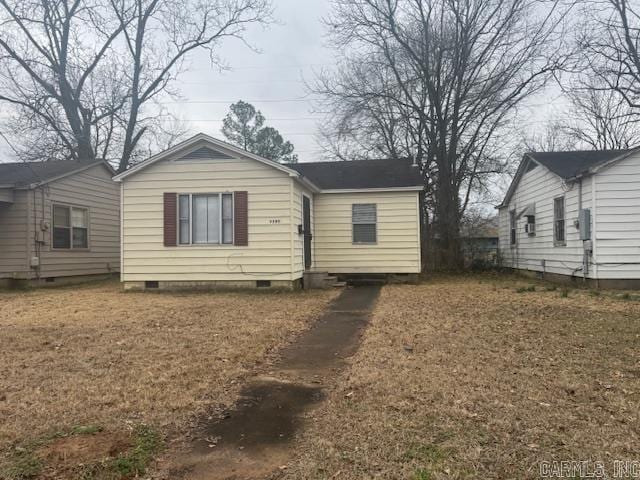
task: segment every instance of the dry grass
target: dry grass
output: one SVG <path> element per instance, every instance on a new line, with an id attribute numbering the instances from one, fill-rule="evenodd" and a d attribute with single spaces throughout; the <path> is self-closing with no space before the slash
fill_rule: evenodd
<path id="1" fill-rule="evenodd" d="M 324 308 L 336 292 L 180 294 L 122 293 L 116 283 L 81 287 L 43 290 L 18 293 L 0 292 L 0 329 L 2 336 L 0 361 L 0 451 L 59 429 L 65 431 L 76 425 L 98 425 L 109 430 L 117 430 L 138 424 L 151 424 L 163 431 L 182 426 L 192 416 L 212 406 L 232 403 L 238 382 L 259 364 L 268 360 L 271 353 L 307 326 Z"/>
<path id="2" fill-rule="evenodd" d="M 285 479 L 405 479 L 478 478 L 509 479 L 540 478 L 539 461 L 605 461 L 609 475 L 613 475 L 612 460 L 637 460 L 640 449 L 640 303 L 584 291 L 548 290 L 539 285 L 532 292 L 526 280 L 473 277 L 440 279 L 418 286 L 385 286 L 360 349 L 323 406 L 311 414 L 306 431 L 295 447 L 299 457 L 289 465 Z"/>

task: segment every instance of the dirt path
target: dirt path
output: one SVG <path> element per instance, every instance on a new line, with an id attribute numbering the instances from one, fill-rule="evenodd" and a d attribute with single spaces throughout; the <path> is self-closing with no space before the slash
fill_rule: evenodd
<path id="1" fill-rule="evenodd" d="M 202 422 L 198 438 L 189 444 L 187 450 L 169 459 L 166 478 L 190 480 L 255 479 L 262 478 L 283 466 L 291 458 L 290 442 L 301 427 L 302 417 L 309 408 L 323 399 L 323 387 L 332 381 L 344 364 L 344 359 L 357 351 L 361 332 L 368 320 L 379 291 L 378 287 L 346 288 L 316 323 L 295 342 L 283 350 L 279 361 L 266 376 L 258 377 L 248 383 L 235 407 L 222 418 Z"/>

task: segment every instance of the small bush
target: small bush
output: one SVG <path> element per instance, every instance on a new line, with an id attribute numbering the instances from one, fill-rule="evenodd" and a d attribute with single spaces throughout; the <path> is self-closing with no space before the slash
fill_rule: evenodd
<path id="1" fill-rule="evenodd" d="M 561 292 L 560 297 L 563 298 L 568 298 L 569 296 L 569 290 L 567 289 L 563 289 Z"/>
<path id="2" fill-rule="evenodd" d="M 549 292 L 551 291 L 555 291 L 557 290 L 557 286 L 555 285 L 549 285 L 547 286 L 546 286 L 545 290 Z"/>

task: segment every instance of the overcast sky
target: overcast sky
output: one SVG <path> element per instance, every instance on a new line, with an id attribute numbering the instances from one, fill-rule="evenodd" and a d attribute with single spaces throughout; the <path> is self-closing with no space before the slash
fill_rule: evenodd
<path id="1" fill-rule="evenodd" d="M 315 139 L 319 115 L 312 112 L 313 107 L 304 82 L 314 79 L 314 71 L 334 65 L 333 51 L 324 47 L 324 30 L 321 20 L 329 11 L 329 0 L 274 0 L 275 16 L 277 23 L 266 28 L 254 27 L 245 36 L 250 44 L 260 49 L 258 54 L 239 41 L 227 41 L 218 52 L 231 69 L 223 72 L 211 67 L 207 54 L 202 51 L 191 58 L 189 71 L 183 75 L 180 87 L 185 100 L 167 104 L 186 124 L 193 133 L 202 132 L 221 138 L 222 120 L 228 111 L 231 103 L 241 99 L 251 103 L 265 115 L 268 124 L 278 129 L 285 138 L 294 144 L 301 161 L 311 161 L 319 159 L 319 149 Z"/>
<path id="2" fill-rule="evenodd" d="M 252 51 L 241 40 L 228 40 L 215 51 L 228 64 L 229 70 L 223 72 L 211 65 L 207 51 L 196 52 L 189 58 L 188 69 L 181 77 L 179 88 L 183 99 L 165 101 L 164 105 L 181 119 L 191 134 L 202 132 L 221 138 L 220 128 L 231 103 L 241 100 L 250 102 L 264 114 L 268 124 L 278 129 L 285 138 L 293 143 L 301 161 L 323 160 L 317 140 L 318 126 L 323 114 L 313 112 L 313 102 L 305 84 L 313 80 L 316 72 L 323 68 L 330 68 L 335 64 L 334 51 L 326 47 L 325 30 L 322 20 L 330 11 L 330 0 L 273 0 L 275 23 L 265 28 L 259 26 L 251 27 L 244 38 L 260 52 Z M 515 128 L 530 132 L 537 129 L 552 113 L 561 114 L 566 108 L 558 98 L 558 92 L 552 88 L 519 108 L 519 118 Z M 0 142 L 0 155 L 4 161 L 12 161 L 12 155 L 8 148 Z"/>

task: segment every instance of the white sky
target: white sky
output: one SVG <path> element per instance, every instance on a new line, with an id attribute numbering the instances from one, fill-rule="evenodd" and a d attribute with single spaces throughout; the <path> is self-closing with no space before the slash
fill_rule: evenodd
<path id="1" fill-rule="evenodd" d="M 320 19 L 329 12 L 329 0 L 274 0 L 276 22 L 265 29 L 261 27 L 251 27 L 246 37 L 249 43 L 260 50 L 258 54 L 238 40 L 226 42 L 218 52 L 231 70 L 222 72 L 210 65 L 207 52 L 200 52 L 192 57 L 189 70 L 182 77 L 180 88 L 185 101 L 166 105 L 183 120 L 193 133 L 202 132 L 221 138 L 222 120 L 227 113 L 231 103 L 242 100 L 252 103 L 266 118 L 268 124 L 278 129 L 285 139 L 293 143 L 301 161 L 319 160 L 320 150 L 316 141 L 317 123 L 322 115 L 312 113 L 312 104 L 304 82 L 313 80 L 315 70 L 333 65 L 333 52 L 324 47 L 324 28 Z"/>

